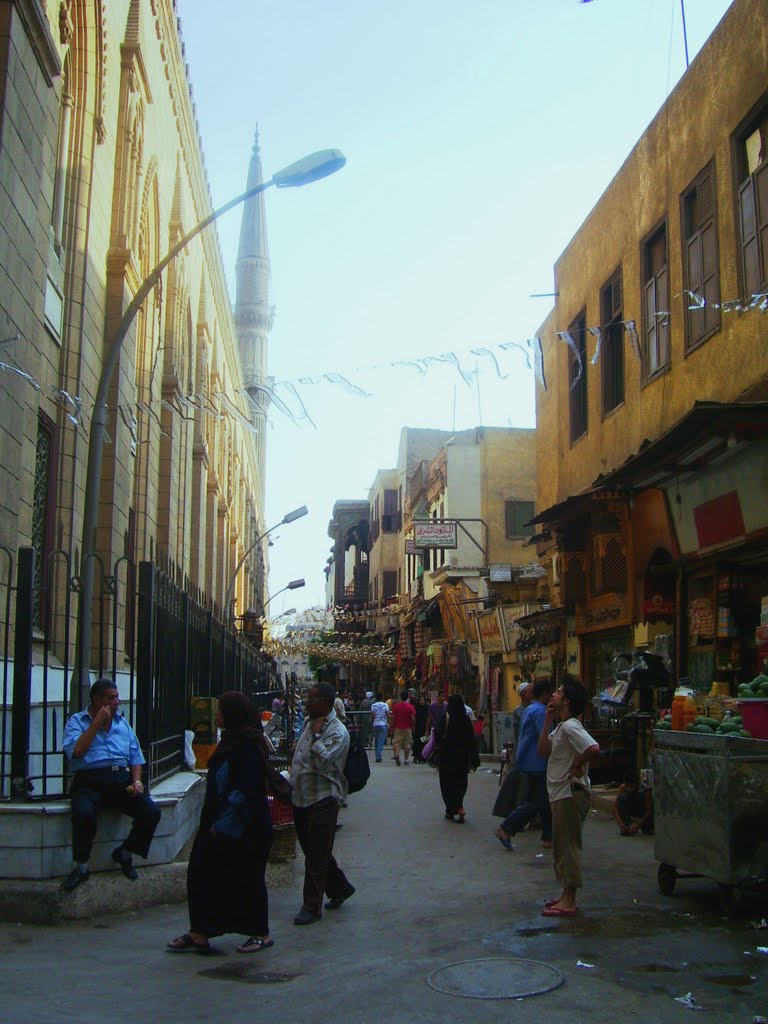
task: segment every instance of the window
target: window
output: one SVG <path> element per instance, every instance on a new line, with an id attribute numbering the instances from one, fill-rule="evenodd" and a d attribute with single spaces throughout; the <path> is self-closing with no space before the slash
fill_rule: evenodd
<path id="1" fill-rule="evenodd" d="M 738 137 L 736 158 L 738 189 L 738 208 L 742 279 L 746 297 L 763 290 L 768 283 L 768 107 L 764 107 L 757 116 L 753 117 Z"/>
<path id="2" fill-rule="evenodd" d="M 643 328 L 643 366 L 645 379 L 649 378 L 666 368 L 669 362 L 669 283 L 667 261 L 667 230 L 665 222 L 644 241 L 642 250 L 643 290 L 644 297 L 643 314 L 644 319 Z"/>
<path id="3" fill-rule="evenodd" d="M 602 350 L 601 354 L 602 380 L 602 410 L 604 416 L 624 402 L 624 331 L 622 305 L 622 291 L 621 270 L 619 269 L 601 290 Z"/>
<path id="4" fill-rule="evenodd" d="M 531 501 L 512 500 L 505 501 L 505 533 L 506 539 L 515 539 L 531 536 L 534 532 L 532 527 L 524 525 L 533 518 L 535 511 L 535 503 Z"/>
<path id="5" fill-rule="evenodd" d="M 398 575 L 397 571 L 388 571 L 384 570 L 383 575 L 382 602 L 385 602 L 397 596 L 397 579 Z"/>
<path id="6" fill-rule="evenodd" d="M 574 351 L 569 347 L 569 366 L 570 434 L 572 444 L 587 432 L 588 425 L 587 414 L 587 370 L 586 347 L 586 315 L 583 311 L 570 326 L 569 331 L 578 351 L 580 358 L 580 363 Z"/>
<path id="7" fill-rule="evenodd" d="M 381 526 L 382 532 L 387 533 L 395 533 L 399 531 L 400 527 L 400 517 L 398 507 L 398 490 L 384 489 L 384 509 Z"/>
<path id="8" fill-rule="evenodd" d="M 685 320 L 686 350 L 691 350 L 720 328 L 720 311 L 714 305 L 720 301 L 719 284 L 719 261 L 715 193 L 715 170 L 713 161 L 697 177 L 682 196 L 681 218 L 683 235 L 683 260 L 684 288 L 701 296 L 707 304 L 699 309 L 689 295 L 684 297 L 686 313 Z"/>

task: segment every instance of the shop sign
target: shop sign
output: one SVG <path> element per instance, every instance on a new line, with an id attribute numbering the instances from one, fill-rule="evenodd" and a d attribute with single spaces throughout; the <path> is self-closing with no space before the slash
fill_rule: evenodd
<path id="1" fill-rule="evenodd" d="M 576 617 L 576 632 L 584 633 L 614 628 L 618 626 L 630 624 L 630 615 L 627 601 L 614 596 L 613 600 L 594 604 L 578 610 Z"/>
<path id="2" fill-rule="evenodd" d="M 768 527 L 768 503 L 765 499 L 766 487 L 766 466 L 768 462 L 768 441 L 759 441 L 736 453 L 728 459 L 691 475 L 688 479 L 676 481 L 665 488 L 681 552 L 687 554 L 732 544 Z"/>
<path id="3" fill-rule="evenodd" d="M 489 567 L 489 578 L 491 582 L 511 582 L 512 578 L 512 569 L 511 564 L 491 564 Z"/>
<path id="4" fill-rule="evenodd" d="M 439 521 L 426 520 L 414 522 L 414 543 L 417 548 L 430 548 L 453 549 L 457 548 L 457 525 L 455 521 Z"/>
<path id="5" fill-rule="evenodd" d="M 484 653 L 503 653 L 506 649 L 503 626 L 498 607 L 490 610 L 478 613 L 475 618 L 481 648 Z"/>
<path id="6" fill-rule="evenodd" d="M 652 616 L 661 617 L 674 615 L 676 610 L 675 602 L 668 599 L 659 594 L 656 594 L 651 597 L 646 599 L 643 604 L 643 612 L 645 617 Z"/>

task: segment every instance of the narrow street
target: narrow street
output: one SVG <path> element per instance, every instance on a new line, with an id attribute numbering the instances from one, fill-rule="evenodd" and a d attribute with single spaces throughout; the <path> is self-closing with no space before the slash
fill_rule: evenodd
<path id="1" fill-rule="evenodd" d="M 541 852 L 538 832 L 523 834 L 510 854 L 493 837 L 496 820 L 489 815 L 498 783 L 489 763 L 470 779 L 465 827 L 444 820 L 436 772 L 426 766 L 395 767 L 387 748 L 366 789 L 350 797 L 337 840 L 337 856 L 358 892 L 345 906 L 311 927 L 295 928 L 291 919 L 300 906 L 301 860 L 297 859 L 294 886 L 270 893 L 270 913 L 274 948 L 252 957 L 237 956 L 234 935 L 216 941 L 221 956 L 167 955 L 164 943 L 187 928 L 184 905 L 53 927 L 1 925 L 3 972 L 2 1021 L 34 1024 L 65 1021 L 158 1022 L 227 1021 L 231 1019 L 380 1022 L 496 1021 L 505 1018 L 562 1022 L 683 1021 L 691 1011 L 674 1000 L 691 992 L 710 1020 L 747 1021 L 768 1012 L 768 958 L 756 950 L 768 942 L 768 933 L 749 924 L 766 913 L 765 902 L 751 901 L 743 917 L 729 922 L 721 916 L 716 884 L 704 879 L 681 880 L 671 899 L 658 892 L 652 837 L 622 838 L 606 815 L 593 812 L 585 830 L 585 887 L 581 895 L 582 915 L 570 921 L 541 918 L 541 901 L 556 892 L 549 855 Z M 503 1002 L 458 997 L 431 989 L 424 979 L 439 967 L 460 961 L 512 957 L 544 962 L 564 974 L 564 984 L 545 995 Z"/>

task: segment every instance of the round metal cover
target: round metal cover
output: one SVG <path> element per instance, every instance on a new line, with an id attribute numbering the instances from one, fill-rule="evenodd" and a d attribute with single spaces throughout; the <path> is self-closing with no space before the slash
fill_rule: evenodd
<path id="1" fill-rule="evenodd" d="M 565 979 L 561 972 L 552 966 L 533 960 L 513 958 L 488 958 L 459 962 L 440 967 L 425 978 L 428 985 L 435 990 L 449 995 L 480 999 L 518 999 L 546 993 L 562 985 Z"/>

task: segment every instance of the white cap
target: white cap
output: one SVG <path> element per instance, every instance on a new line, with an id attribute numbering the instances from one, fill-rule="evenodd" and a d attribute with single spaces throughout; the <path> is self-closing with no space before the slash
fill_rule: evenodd
<path id="1" fill-rule="evenodd" d="M 523 691 L 531 685 L 529 681 L 523 681 L 517 685 L 517 690 L 518 694 L 522 694 Z"/>
<path id="2" fill-rule="evenodd" d="M 373 692 L 371 691 L 366 691 L 366 698 L 370 698 L 373 696 Z"/>

